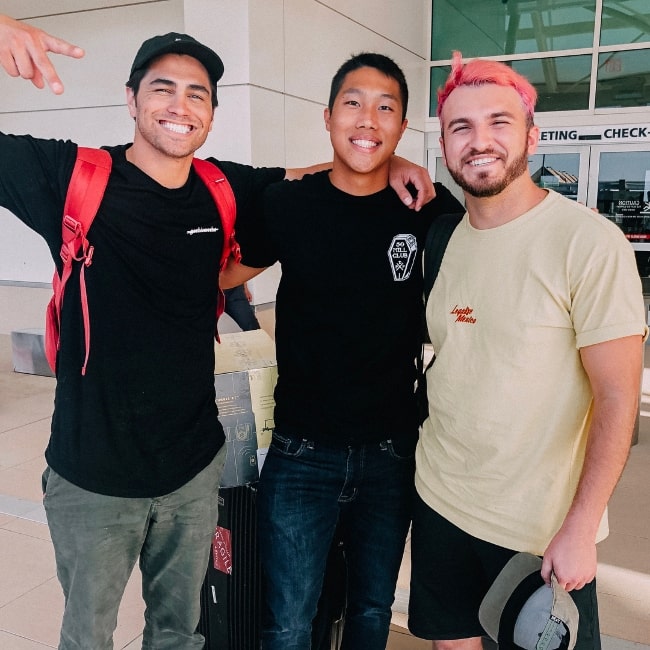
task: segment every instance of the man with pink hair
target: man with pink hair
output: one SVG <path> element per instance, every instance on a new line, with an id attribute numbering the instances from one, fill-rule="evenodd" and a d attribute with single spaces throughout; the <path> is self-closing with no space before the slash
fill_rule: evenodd
<path id="1" fill-rule="evenodd" d="M 526 552 L 542 557 L 541 577 L 548 584 L 553 573 L 561 587 L 570 593 L 580 615 L 576 649 L 600 648 L 595 580 L 597 561 L 595 544 L 607 535 L 606 505 L 626 462 L 637 411 L 645 321 L 641 287 L 632 249 L 620 230 L 606 219 L 552 191 L 538 188 L 530 177 L 527 160 L 537 147 L 539 132 L 532 119 L 537 92 L 526 79 L 501 62 L 477 60 L 464 64 L 455 52 L 450 77 L 439 93 L 440 141 L 447 170 L 464 191 L 467 212 L 451 237 L 427 306 L 427 325 L 437 358 L 428 373 L 429 418 L 424 423 L 416 454 L 416 502 L 412 533 L 412 569 L 409 628 L 415 635 L 433 640 L 434 650 L 479 650 L 485 632 L 478 617 L 479 606 L 496 576 L 515 553 Z"/>

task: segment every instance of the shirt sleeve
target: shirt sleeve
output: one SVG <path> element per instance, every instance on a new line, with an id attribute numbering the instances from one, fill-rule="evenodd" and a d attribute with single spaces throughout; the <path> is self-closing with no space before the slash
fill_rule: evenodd
<path id="1" fill-rule="evenodd" d="M 587 247 L 587 257 L 574 265 L 570 272 L 574 277 L 571 316 L 576 334 L 576 346 L 580 348 L 610 340 L 638 334 L 645 336 L 647 331 L 642 289 L 633 251 L 631 246 L 617 226 L 608 223 L 609 237 L 602 237 Z"/>
<path id="2" fill-rule="evenodd" d="M 434 186 L 437 195 L 433 201 L 436 207 L 437 214 L 460 213 L 465 213 L 465 207 L 456 198 L 447 187 L 435 181 Z"/>
<path id="3" fill-rule="evenodd" d="M 279 184 L 268 185 L 260 200 L 255 213 L 255 218 L 248 223 L 243 236 L 238 238 L 242 254 L 242 263 L 253 268 L 263 268 L 273 265 L 278 259 L 278 254 L 274 243 L 273 228 L 275 209 L 277 202 L 274 191 L 274 186 Z"/>
<path id="4" fill-rule="evenodd" d="M 235 227 L 235 235 L 241 249 L 242 257 L 242 263 L 253 268 L 262 268 L 272 265 L 276 260 L 270 249 L 270 244 L 264 219 L 264 198 L 265 192 L 268 187 L 284 178 L 286 170 L 282 168 L 257 168 L 232 162 L 212 160 L 223 170 L 231 185 L 235 195 L 237 212 Z"/>

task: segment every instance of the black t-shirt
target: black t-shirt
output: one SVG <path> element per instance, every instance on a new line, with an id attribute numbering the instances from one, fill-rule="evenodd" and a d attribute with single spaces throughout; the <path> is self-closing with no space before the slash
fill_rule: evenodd
<path id="1" fill-rule="evenodd" d="M 331 185 L 327 171 L 296 181 L 275 183 L 264 194 L 264 237 L 255 236 L 246 228 L 238 230 L 244 264 L 255 267 L 267 266 L 279 259 L 283 269 L 276 304 L 276 346 L 279 376 L 275 394 L 276 403 L 275 420 L 277 431 L 338 446 L 409 437 L 417 433 L 417 415 L 413 392 L 416 371 L 415 360 L 421 351 L 422 319 L 422 282 L 421 253 L 426 233 L 436 214 L 464 211 L 461 205 L 444 186 L 436 184 L 437 198 L 417 213 L 406 208 L 391 188 L 369 196 L 350 196 Z"/>
<path id="2" fill-rule="evenodd" d="M 90 356 L 85 376 L 81 375 L 85 349 L 80 305 L 79 272 L 74 270 L 65 289 L 52 432 L 46 455 L 47 463 L 63 477 L 82 488 L 107 495 L 134 497 L 157 496 L 176 490 L 207 466 L 223 443 L 225 437 L 217 418 L 214 385 L 214 341 L 219 263 L 223 240 L 220 218 L 211 194 L 193 170 L 184 187 L 167 190 L 125 159 L 127 145 L 108 148 L 114 163 L 105 196 L 87 236 L 94 249 L 92 263 L 85 271 L 90 318 Z M 75 143 L 0 134 L 0 203 L 45 238 L 55 260 L 59 260 L 63 205 L 76 154 Z M 233 187 L 242 224 L 252 217 L 257 197 L 269 183 L 282 179 L 284 169 L 258 169 L 234 163 L 213 161 L 222 169 Z"/>

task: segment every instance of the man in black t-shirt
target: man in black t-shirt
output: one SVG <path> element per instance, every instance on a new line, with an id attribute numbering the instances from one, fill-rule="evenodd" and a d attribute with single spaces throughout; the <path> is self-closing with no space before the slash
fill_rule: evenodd
<path id="1" fill-rule="evenodd" d="M 113 161 L 105 196 L 87 236 L 94 247 L 93 263 L 84 270 L 93 343 L 84 376 L 80 372 L 85 352 L 78 263 L 68 281 L 62 313 L 55 406 L 43 480 L 46 508 L 65 605 L 59 649 L 86 648 L 101 650 L 110 647 L 122 593 L 136 560 L 140 562 L 146 611 L 143 648 L 182 650 L 203 647 L 203 637 L 196 633 L 200 610 L 199 596 L 217 516 L 217 491 L 225 452 L 223 431 L 217 417 L 214 387 L 214 339 L 220 254 L 224 244 L 220 217 L 208 190 L 192 168 L 193 153 L 204 143 L 213 121 L 217 84 L 224 70 L 215 52 L 185 34 L 169 34 L 146 40 L 137 53 L 127 85 L 127 106 L 135 124 L 134 143 L 107 148 Z M 63 206 L 77 152 L 76 143 L 0 134 L 0 202 L 45 239 L 60 271 L 61 226 Z M 0 63 L 10 75 L 27 77 L 40 89 L 46 81 L 56 94 L 64 90 L 47 56 L 49 51 L 80 58 L 84 51 L 33 27 L 0 15 Z M 218 162 L 235 192 L 239 225 L 250 220 L 257 198 L 269 183 L 300 175 L 305 170 L 258 169 L 229 162 Z"/>
<path id="2" fill-rule="evenodd" d="M 337 527 L 343 539 L 347 565 L 347 610 L 342 643 L 344 649 L 384 650 L 387 639 L 395 587 L 410 520 L 418 423 L 414 392 L 416 360 L 421 348 L 422 296 L 421 252 L 427 230 L 437 213 L 462 211 L 462 206 L 439 184 L 435 200 L 418 213 L 409 212 L 388 187 L 388 162 L 406 126 L 407 88 L 402 70 L 391 60 L 381 54 L 363 53 L 344 63 L 333 80 L 325 121 L 334 149 L 333 168 L 298 181 L 274 184 L 265 191 L 263 224 L 253 230 L 246 226 L 238 230 L 244 265 L 231 265 L 222 280 L 239 283 L 279 259 L 283 269 L 276 304 L 276 339 L 278 376 L 273 440 L 261 473 L 257 504 L 265 591 L 262 650 L 308 649 L 328 552 Z"/>

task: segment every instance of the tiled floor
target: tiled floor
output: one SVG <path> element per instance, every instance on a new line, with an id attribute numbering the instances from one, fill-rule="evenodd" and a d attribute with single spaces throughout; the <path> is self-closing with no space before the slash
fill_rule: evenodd
<path id="1" fill-rule="evenodd" d="M 56 647 L 62 607 L 62 597 L 56 577 L 52 548 L 40 499 L 40 475 L 44 467 L 43 454 L 48 435 L 53 395 L 54 379 L 18 374 L 12 371 L 9 335 L 0 336 L 0 650 L 40 650 Z M 630 460 L 610 505 L 610 536 L 599 548 L 599 592 L 604 649 L 609 650 L 650 650 L 650 447 L 650 370 L 646 370 L 647 412 L 642 416 L 639 443 L 632 449 Z M 120 612 L 115 638 L 115 650 L 140 648 L 143 611 L 136 572 L 129 584 Z M 397 611 L 394 616 L 393 627 L 387 648 L 391 650 L 429 650 L 431 644 L 409 636 L 405 629 L 406 615 Z M 408 582 L 408 552 L 398 588 L 396 610 L 405 611 Z"/>

